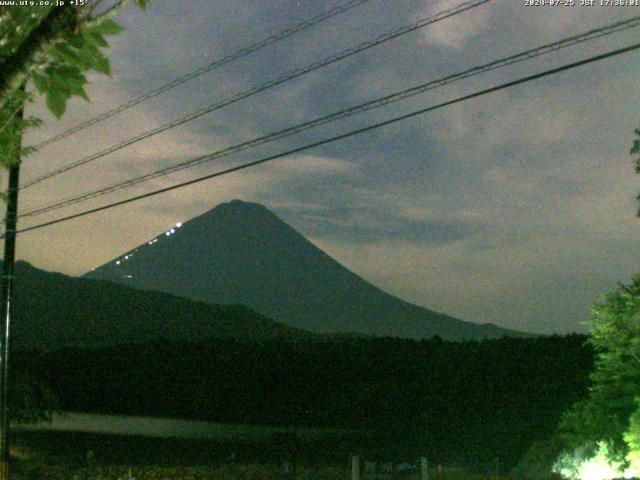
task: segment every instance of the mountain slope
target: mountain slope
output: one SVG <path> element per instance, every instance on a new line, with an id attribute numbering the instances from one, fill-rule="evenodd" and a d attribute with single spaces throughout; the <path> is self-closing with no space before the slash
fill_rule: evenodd
<path id="1" fill-rule="evenodd" d="M 159 290 L 209 303 L 243 304 L 279 321 L 310 331 L 326 333 L 345 332 L 414 338 L 424 338 L 436 335 L 453 340 L 488 338 L 519 334 L 490 324 L 480 325 L 463 321 L 410 304 L 384 292 L 339 264 L 263 206 L 236 200 L 218 206 L 206 213 L 172 229 L 120 257 L 86 274 L 86 278 L 105 279 L 139 288 Z"/>
<path id="2" fill-rule="evenodd" d="M 56 273 L 42 271 L 24 262 L 19 262 L 17 266 L 14 319 L 12 326 L 12 346 L 19 348 L 60 348 L 66 346 L 101 346 L 161 339 L 195 341 L 215 337 L 231 337 L 245 339 L 256 339 L 279 337 L 308 338 L 311 334 L 277 323 L 243 306 L 229 306 L 211 305 L 182 298 L 162 292 L 146 292 L 110 282 L 75 278 Z"/>

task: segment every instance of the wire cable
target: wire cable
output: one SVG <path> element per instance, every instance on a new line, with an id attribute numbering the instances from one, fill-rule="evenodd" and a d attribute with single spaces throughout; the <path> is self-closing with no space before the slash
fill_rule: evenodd
<path id="1" fill-rule="evenodd" d="M 441 12 L 431 17 L 420 20 L 412 24 L 382 34 L 372 40 L 366 41 L 301 68 L 297 69 L 277 78 L 239 93 L 178 119 L 165 124 L 154 129 L 121 142 L 97 153 L 71 163 L 42 175 L 22 185 L 21 189 L 35 185 L 45 180 L 86 164 L 121 149 L 181 125 L 266 90 L 297 78 L 301 76 L 339 61 L 343 59 L 424 27 L 438 22 L 491 1 L 493 0 L 471 0 L 452 8 Z"/>
<path id="2" fill-rule="evenodd" d="M 302 31 L 306 30 L 369 1 L 370 0 L 352 0 L 328 10 L 298 24 L 287 28 L 258 42 L 253 43 L 173 80 L 155 89 L 141 95 L 115 108 L 68 129 L 37 144 L 34 148 L 38 150 L 118 114 L 139 104 L 220 67 L 253 53 Z"/>
<path id="3" fill-rule="evenodd" d="M 50 226 L 137 201 L 208 180 L 252 167 L 284 157 L 338 141 L 367 132 L 445 107 L 512 87 L 605 59 L 640 49 L 640 42 L 629 46 L 558 67 L 482 90 L 435 105 L 418 110 L 336 136 L 240 165 L 193 179 L 122 200 L 67 216 L 28 227 L 17 231 L 16 233 L 23 233 Z M 5 238 L 2 234 L 0 238 Z"/>
<path id="4" fill-rule="evenodd" d="M 191 168 L 220 158 L 284 138 L 331 122 L 388 105 L 454 82 L 531 59 L 591 40 L 640 26 L 640 15 L 632 18 L 601 27 L 523 52 L 435 80 L 324 116 L 263 136 L 170 166 L 95 190 L 56 201 L 21 214 L 20 217 L 36 216 L 130 187 L 146 181 L 164 176 L 187 168 Z"/>

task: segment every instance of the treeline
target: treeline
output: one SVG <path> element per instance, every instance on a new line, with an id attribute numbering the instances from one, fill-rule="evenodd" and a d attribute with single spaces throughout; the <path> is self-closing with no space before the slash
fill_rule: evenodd
<path id="1" fill-rule="evenodd" d="M 247 342 L 228 340 L 210 340 L 199 343 L 158 342 L 92 350 L 70 349 L 46 353 L 16 352 L 15 363 L 27 364 L 49 382 L 64 410 L 105 413 L 177 417 L 239 423 L 338 427 L 366 431 L 368 449 L 378 440 L 381 456 L 413 457 L 426 454 L 433 462 L 479 468 L 512 468 L 533 442 L 552 433 L 563 411 L 587 394 L 588 376 L 593 364 L 593 353 L 584 336 L 572 335 L 564 337 L 515 338 L 457 343 L 437 339 L 418 341 L 384 338 L 293 342 L 282 340 Z"/>

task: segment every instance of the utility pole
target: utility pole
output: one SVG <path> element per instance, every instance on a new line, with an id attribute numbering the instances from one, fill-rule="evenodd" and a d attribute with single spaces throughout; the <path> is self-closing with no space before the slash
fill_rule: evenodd
<path id="1" fill-rule="evenodd" d="M 2 335 L 0 342 L 0 467 L 0 480 L 9 480 L 9 462 L 10 458 L 9 441 L 8 390 L 10 328 L 13 311 L 13 296 L 15 273 L 15 258 L 19 181 L 20 159 L 20 145 L 17 147 L 17 157 L 9 169 L 9 175 L 6 204 L 4 251 L 2 275 L 1 302 L 0 312 L 3 324 Z M 21 108 L 17 116 L 17 121 L 21 121 L 23 116 L 23 108 Z"/>

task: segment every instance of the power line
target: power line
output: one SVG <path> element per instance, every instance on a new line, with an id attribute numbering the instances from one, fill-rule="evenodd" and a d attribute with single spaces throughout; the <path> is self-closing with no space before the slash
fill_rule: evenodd
<path id="1" fill-rule="evenodd" d="M 218 59 L 191 72 L 175 79 L 155 89 L 141 95 L 115 108 L 79 124 L 45 140 L 34 147 L 38 150 L 118 114 L 139 104 L 209 72 L 262 49 L 266 47 L 319 24 L 369 1 L 370 0 L 351 0 L 343 4 L 328 10 L 298 24 L 287 28 L 258 42 L 250 44 L 228 55 Z"/>
<path id="2" fill-rule="evenodd" d="M 639 26 L 640 15 L 632 18 L 624 20 L 576 35 L 479 66 L 407 89 L 352 107 L 296 125 L 280 131 L 246 141 L 236 145 L 143 175 L 122 181 L 100 189 L 69 197 L 37 208 L 20 215 L 20 217 L 36 216 L 136 185 L 145 181 L 164 176 L 267 143 L 277 140 L 353 115 L 378 108 L 454 82 L 521 62 L 581 43 Z"/>
<path id="3" fill-rule="evenodd" d="M 53 225 L 113 208 L 180 188 L 249 168 L 290 155 L 302 152 L 320 146 L 332 143 L 356 135 L 399 122 L 422 114 L 485 95 L 575 68 L 581 66 L 640 49 L 640 42 L 632 45 L 579 61 L 492 87 L 429 107 L 425 108 L 333 137 L 244 164 L 226 169 L 215 173 L 206 175 L 184 182 L 102 206 L 22 229 L 16 233 L 23 233 Z"/>
<path id="4" fill-rule="evenodd" d="M 457 6 L 411 24 L 382 34 L 372 40 L 366 41 L 301 68 L 292 71 L 273 80 L 234 95 L 226 99 L 144 133 L 128 139 L 90 156 L 86 157 L 44 174 L 22 185 L 21 189 L 27 188 L 50 178 L 88 163 L 143 140 L 176 127 L 241 100 L 329 65 L 348 57 L 416 30 L 443 20 L 486 3 L 493 0 L 471 0 Z"/>

